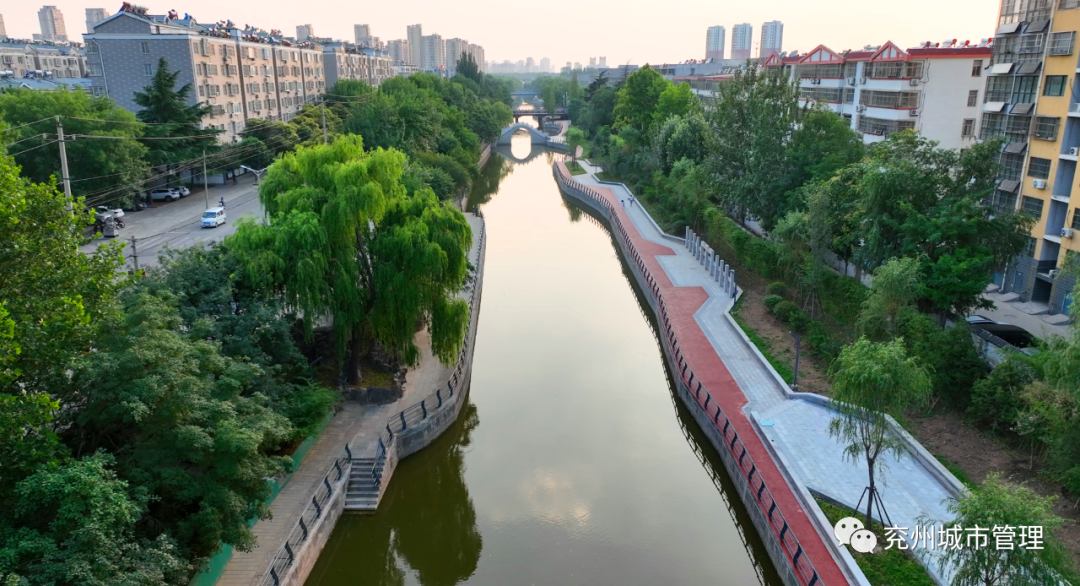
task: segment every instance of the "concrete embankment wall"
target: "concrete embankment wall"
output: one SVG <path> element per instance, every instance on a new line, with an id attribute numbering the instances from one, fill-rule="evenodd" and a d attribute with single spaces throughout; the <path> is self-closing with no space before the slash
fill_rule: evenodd
<path id="1" fill-rule="evenodd" d="M 673 374 L 678 395 L 719 454 L 730 477 L 739 491 L 739 495 L 763 542 L 774 565 L 786 586 L 806 586 L 812 579 L 801 579 L 795 569 L 796 562 L 781 544 L 781 540 L 763 510 L 752 483 L 739 463 L 739 459 L 729 446 L 736 444 L 737 439 L 730 439 L 718 428 L 713 415 L 699 403 L 687 382 L 678 374 L 680 370 L 679 361 L 669 345 L 661 343 L 665 361 Z M 594 212 L 608 222 L 613 238 L 658 321 L 662 328 L 661 308 L 654 289 L 641 269 L 634 261 L 628 244 L 612 225 L 612 212 L 594 197 L 563 177 L 556 168 L 555 175 L 562 191 Z"/>

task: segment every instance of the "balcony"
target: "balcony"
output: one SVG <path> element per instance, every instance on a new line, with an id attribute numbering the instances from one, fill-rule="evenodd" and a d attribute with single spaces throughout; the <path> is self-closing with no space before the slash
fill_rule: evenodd
<path id="1" fill-rule="evenodd" d="M 1073 117 L 1080 117 L 1080 103 L 1074 102 L 1070 104 L 1068 111 L 1068 116 Z"/>

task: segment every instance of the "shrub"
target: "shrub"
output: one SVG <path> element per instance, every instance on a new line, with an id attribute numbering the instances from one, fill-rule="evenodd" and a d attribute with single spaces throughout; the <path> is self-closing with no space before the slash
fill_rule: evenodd
<path id="1" fill-rule="evenodd" d="M 805 332 L 807 329 L 811 321 L 808 315 L 804 312 L 798 309 L 795 309 L 790 312 L 787 319 L 789 324 L 794 331 L 801 332 Z"/>
<path id="2" fill-rule="evenodd" d="M 790 319 L 790 316 L 796 312 L 800 312 L 798 307 L 794 302 L 787 300 L 783 300 L 775 305 L 772 311 L 773 315 L 782 320 L 786 321 Z"/>
<path id="3" fill-rule="evenodd" d="M 787 295 L 787 287 L 785 283 L 778 281 L 769 284 L 766 288 L 766 293 L 769 295 L 773 295 L 782 297 Z"/>
<path id="4" fill-rule="evenodd" d="M 843 343 L 833 338 L 828 332 L 823 324 L 819 321 L 814 320 L 809 323 L 804 339 L 811 345 L 811 353 L 816 357 L 830 363 L 838 356 L 843 347 Z"/>
<path id="5" fill-rule="evenodd" d="M 763 299 L 764 304 L 771 313 L 774 310 L 775 306 L 783 301 L 783 297 L 778 294 L 767 294 Z"/>
<path id="6" fill-rule="evenodd" d="M 1010 355 L 985 378 L 976 382 L 971 389 L 971 402 L 966 411 L 967 416 L 976 424 L 999 434 L 1011 431 L 1024 404 L 1022 394 L 1026 386 L 1036 380 L 1036 372 L 1022 357 Z"/>

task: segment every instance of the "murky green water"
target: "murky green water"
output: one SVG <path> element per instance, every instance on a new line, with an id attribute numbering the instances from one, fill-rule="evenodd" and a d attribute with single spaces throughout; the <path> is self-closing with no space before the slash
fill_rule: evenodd
<path id="1" fill-rule="evenodd" d="M 343 516 L 308 581 L 308 586 L 382 585 L 645 585 L 668 584 L 777 585 L 781 584 L 716 454 L 673 398 L 670 379 L 641 300 L 603 227 L 560 194 L 551 174 L 551 154 L 541 154 L 523 165 L 493 158 L 469 200 L 484 209 L 488 238 L 484 289 L 470 395 L 458 423 L 431 446 L 401 462 L 376 515 Z M 510 158 L 527 159 L 531 147 L 524 137 L 515 139 Z"/>

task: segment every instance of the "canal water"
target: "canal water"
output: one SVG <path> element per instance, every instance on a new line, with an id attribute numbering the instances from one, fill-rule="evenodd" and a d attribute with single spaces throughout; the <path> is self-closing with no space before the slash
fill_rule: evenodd
<path id="1" fill-rule="evenodd" d="M 532 152 L 527 136 L 519 136 L 488 163 L 468 202 L 482 209 L 488 226 L 485 278 L 470 393 L 457 423 L 430 446 L 400 463 L 376 514 L 343 515 L 308 580 L 307 586 L 452 586 L 721 584 L 777 586 L 781 583 L 718 457 L 674 396 L 647 308 L 603 225 L 561 195 L 551 173 L 552 153 Z"/>

